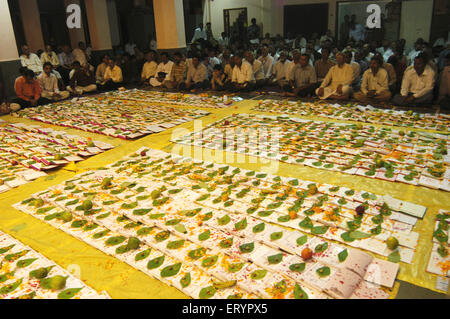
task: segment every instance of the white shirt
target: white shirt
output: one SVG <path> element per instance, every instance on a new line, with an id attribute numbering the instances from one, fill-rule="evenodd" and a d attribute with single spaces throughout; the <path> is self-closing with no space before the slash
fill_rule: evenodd
<path id="1" fill-rule="evenodd" d="M 162 62 L 159 64 L 156 70 L 155 77 L 158 77 L 158 73 L 161 72 L 167 73 L 166 74 L 166 78 L 169 78 L 171 74 L 172 68 L 174 64 L 172 61 L 169 61 L 165 64 Z"/>
<path id="2" fill-rule="evenodd" d="M 273 73 L 272 73 L 277 81 L 283 79 L 288 79 L 288 72 L 290 69 L 291 64 L 293 64 L 293 63 L 287 60 L 283 63 L 280 61 L 276 62 L 274 66 L 273 67 Z"/>
<path id="3" fill-rule="evenodd" d="M 364 27 L 360 24 L 356 24 L 354 30 L 350 30 L 349 35 L 349 37 L 354 39 L 356 42 L 365 39 L 365 31 Z"/>
<path id="4" fill-rule="evenodd" d="M 435 76 L 434 72 L 431 67 L 427 65 L 423 73 L 419 76 L 415 70 L 413 66 L 407 68 L 404 74 L 401 90 L 401 96 L 407 96 L 409 92 L 413 93 L 414 98 L 419 98 L 423 96 L 432 91 L 434 86 L 435 80 Z"/>
<path id="5" fill-rule="evenodd" d="M 156 51 L 157 49 L 157 44 L 156 40 L 152 39 L 149 44 L 150 49 Z"/>
<path id="6" fill-rule="evenodd" d="M 33 53 L 30 53 L 29 57 L 24 56 L 26 55 L 21 55 L 20 57 L 21 63 L 23 67 L 26 67 L 31 70 L 37 74 L 43 72 L 43 69 L 41 61 L 37 55 Z"/>
<path id="7" fill-rule="evenodd" d="M 259 61 L 260 59 L 261 63 L 262 61 L 265 78 L 269 78 L 270 77 L 272 73 L 272 69 L 274 64 L 274 58 L 269 55 L 268 55 L 264 58 L 265 57 L 260 57 Z"/>
<path id="8" fill-rule="evenodd" d="M 260 60 L 255 59 L 252 65 L 251 64 L 253 71 L 254 77 L 256 81 L 260 80 L 265 79 L 264 71 L 263 69 L 263 65 Z M 246 62 L 248 62 L 247 60 Z"/>
<path id="9" fill-rule="evenodd" d="M 125 51 L 126 52 L 132 56 L 136 55 L 135 54 L 135 52 L 136 44 L 132 44 L 128 43 L 129 44 L 126 44 L 124 49 Z"/>
<path id="10" fill-rule="evenodd" d="M 74 59 L 80 63 L 81 65 L 82 66 L 87 65 L 87 57 L 84 51 L 78 48 L 75 48 L 72 53 L 74 57 Z"/>
<path id="11" fill-rule="evenodd" d="M 239 68 L 236 64 L 233 69 L 232 78 L 232 82 L 236 82 L 240 84 L 247 82 L 254 82 L 255 80 L 252 67 L 247 61 L 242 61 L 241 67 Z"/>
<path id="12" fill-rule="evenodd" d="M 207 40 L 206 29 L 200 30 L 202 29 L 198 28 L 196 29 L 195 30 L 194 35 L 191 42 L 192 43 L 199 39 L 202 39 Z"/>
<path id="13" fill-rule="evenodd" d="M 56 75 L 51 73 L 49 76 L 44 72 L 39 75 L 37 79 L 39 83 L 40 87 L 43 92 L 54 93 L 60 93 L 58 85 L 58 80 L 56 76 Z"/>
<path id="14" fill-rule="evenodd" d="M 220 45 L 224 46 L 228 46 L 229 41 L 228 37 L 222 38 L 222 36 L 220 36 L 217 40 Z"/>
<path id="15" fill-rule="evenodd" d="M 386 70 L 381 67 L 375 76 L 370 68 L 364 72 L 361 88 L 361 92 L 366 94 L 370 91 L 375 90 L 377 94 L 384 92 L 389 90 L 388 83 L 388 75 Z"/>
<path id="16" fill-rule="evenodd" d="M 417 51 L 414 49 L 408 54 L 409 64 L 409 65 L 413 65 L 414 64 L 414 60 L 421 52 L 422 51 Z"/>

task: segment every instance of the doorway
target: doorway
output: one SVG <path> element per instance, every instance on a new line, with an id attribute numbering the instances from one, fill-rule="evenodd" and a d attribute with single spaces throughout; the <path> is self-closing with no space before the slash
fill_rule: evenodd
<path id="1" fill-rule="evenodd" d="M 284 36 L 286 37 L 289 33 L 294 37 L 297 35 L 301 35 L 309 40 L 314 33 L 317 33 L 319 36 L 325 34 L 328 28 L 328 20 L 329 8 L 328 3 L 320 3 L 322 4 L 292 5 L 284 6 Z"/>

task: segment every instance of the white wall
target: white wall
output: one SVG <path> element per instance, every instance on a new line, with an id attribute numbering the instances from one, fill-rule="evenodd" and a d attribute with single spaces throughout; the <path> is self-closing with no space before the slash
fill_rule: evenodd
<path id="1" fill-rule="evenodd" d="M 406 41 L 406 47 L 412 47 L 415 41 L 420 37 L 424 39 L 425 41 L 429 41 L 430 32 L 431 26 L 431 20 L 433 12 L 433 1 L 427 0 L 416 0 L 412 1 L 402 2 L 402 13 L 400 29 L 400 38 L 404 38 Z"/>

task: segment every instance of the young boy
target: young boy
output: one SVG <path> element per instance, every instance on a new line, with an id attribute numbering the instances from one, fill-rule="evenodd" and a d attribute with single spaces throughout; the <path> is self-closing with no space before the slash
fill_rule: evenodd
<path id="1" fill-rule="evenodd" d="M 226 89 L 230 81 L 229 80 L 227 76 L 224 72 L 222 68 L 222 65 L 218 64 L 214 66 L 212 74 L 211 85 L 212 90 L 219 91 L 227 90 Z"/>

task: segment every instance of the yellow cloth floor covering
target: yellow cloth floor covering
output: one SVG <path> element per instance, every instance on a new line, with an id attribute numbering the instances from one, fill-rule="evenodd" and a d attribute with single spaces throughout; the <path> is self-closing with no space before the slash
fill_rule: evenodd
<path id="1" fill-rule="evenodd" d="M 309 180 L 320 183 L 324 182 L 372 192 L 376 194 L 388 194 L 396 198 L 408 201 L 428 207 L 425 218 L 417 223 L 414 230 L 420 233 L 419 243 L 412 264 L 401 263 L 398 278 L 416 285 L 437 291 L 435 287 L 436 276 L 425 272 L 431 250 L 434 218 L 440 208 L 450 210 L 450 194 L 442 191 L 350 175 L 262 159 L 236 154 L 173 144 L 169 140 L 198 129 L 234 113 L 249 113 L 256 101 L 246 100 L 226 109 L 205 109 L 211 112 L 209 116 L 186 123 L 160 133 L 151 135 L 135 141 L 126 141 L 92 133 L 69 129 L 11 116 L 1 117 L 6 121 L 27 123 L 49 127 L 113 144 L 116 148 L 76 164 L 51 173 L 47 176 L 0 195 L 0 229 L 33 248 L 62 266 L 79 274 L 80 278 L 88 285 L 99 291 L 105 290 L 113 298 L 130 298 L 134 299 L 147 298 L 155 299 L 162 298 L 189 298 L 180 291 L 146 275 L 122 262 L 51 226 L 11 207 L 14 204 L 28 197 L 32 194 L 58 184 L 85 170 L 95 169 L 114 162 L 144 146 L 205 160 L 213 160 L 218 163 L 225 163 L 242 168 L 265 171 L 269 173 Z M 396 297 L 399 287 L 398 281 L 391 293 L 391 298 Z M 332 120 L 315 117 L 302 117 L 304 118 L 328 121 Z M 269 113 L 251 112 L 259 114 Z"/>

